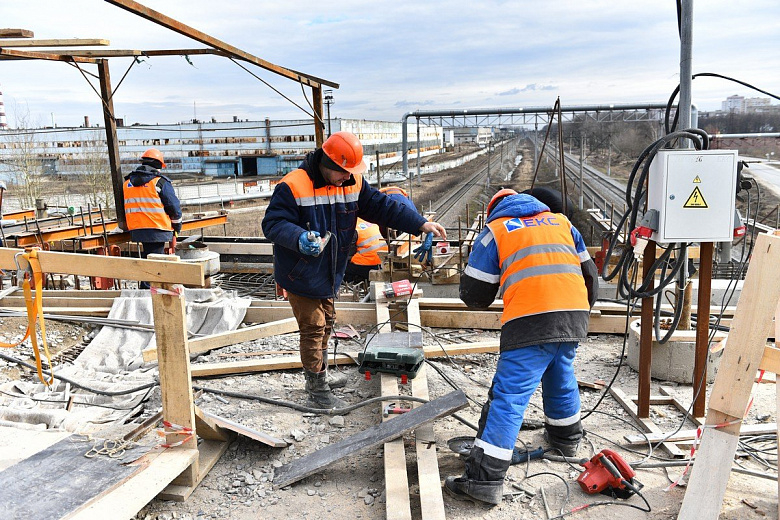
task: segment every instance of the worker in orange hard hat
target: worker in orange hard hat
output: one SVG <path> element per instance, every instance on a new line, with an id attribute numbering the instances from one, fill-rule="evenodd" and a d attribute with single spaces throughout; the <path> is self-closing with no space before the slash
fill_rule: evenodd
<path id="1" fill-rule="evenodd" d="M 162 153 L 158 149 L 150 148 L 141 155 L 141 165 L 125 177 L 123 184 L 125 219 L 132 241 L 142 244 L 141 258 L 146 258 L 150 254 L 163 254 L 166 242 L 171 242 L 175 234 L 181 231 L 182 215 L 179 199 L 176 195 L 169 178 L 161 174 L 159 170 L 166 167 Z M 149 289 L 149 283 L 143 281 L 138 283 L 140 289 Z"/>
<path id="2" fill-rule="evenodd" d="M 576 457 L 583 433 L 580 417 L 580 398 L 573 366 L 578 345 L 587 335 L 590 310 L 597 298 L 598 273 L 579 232 L 563 214 L 552 212 L 549 206 L 529 194 L 517 194 L 513 189 L 501 189 L 488 203 L 486 225 L 476 239 L 465 270 L 460 279 L 460 298 L 470 308 L 484 309 L 491 305 L 498 293 L 503 299 L 503 308 L 499 358 L 487 402 L 483 405 L 477 434 L 466 462 L 464 475 L 446 477 L 445 491 L 456 498 L 478 501 L 493 505 L 501 503 L 503 496 L 503 483 L 531 396 L 541 383 L 546 438 L 553 449 L 567 457 Z"/>
<path id="3" fill-rule="evenodd" d="M 262 221 L 263 234 L 274 243 L 274 274 L 276 283 L 285 290 L 300 330 L 300 353 L 310 405 L 322 409 L 340 408 L 347 405 L 332 393 L 332 389 L 346 384 L 346 378 L 328 372 L 327 349 L 335 317 L 334 298 L 338 293 L 348 261 L 352 255 L 358 216 L 368 222 L 392 227 L 414 235 L 428 233 L 446 238 L 446 232 L 440 224 L 428 221 L 415 211 L 380 192 L 364 181 L 362 174 L 367 168 L 363 160 L 363 148 L 357 136 L 344 130 L 332 134 L 320 148 L 308 153 L 299 168 L 287 174 L 276 186 Z"/>

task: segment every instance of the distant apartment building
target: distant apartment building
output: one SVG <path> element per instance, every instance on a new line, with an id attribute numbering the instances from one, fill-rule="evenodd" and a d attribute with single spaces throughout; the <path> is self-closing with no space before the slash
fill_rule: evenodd
<path id="1" fill-rule="evenodd" d="M 489 127 L 450 127 L 445 130 L 452 131 L 452 133 L 454 144 L 464 144 L 468 143 L 479 144 L 487 144 L 493 136 L 493 129 Z"/>
<path id="2" fill-rule="evenodd" d="M 722 112 L 741 114 L 750 113 L 775 112 L 780 107 L 771 105 L 771 98 L 747 98 L 738 95 L 734 95 L 728 97 L 722 104 Z"/>
<path id="3" fill-rule="evenodd" d="M 215 177 L 280 176 L 296 168 L 307 152 L 315 149 L 315 132 L 312 120 L 285 120 L 243 121 L 235 118 L 232 122 L 207 122 L 193 121 L 179 124 L 118 126 L 117 133 L 122 171 L 129 172 L 138 164 L 141 154 L 150 147 L 158 148 L 164 154 L 168 173 L 186 172 Z M 88 164 L 94 164 L 95 157 L 106 157 L 105 128 L 90 126 L 86 118 L 83 127 L 27 129 L 7 129 L 0 131 L 0 178 L 14 168 L 15 162 L 32 157 L 39 161 L 45 173 L 55 174 L 82 173 Z M 356 134 L 364 146 L 364 159 L 371 171 L 376 168 L 377 158 L 381 166 L 402 160 L 402 124 L 398 122 L 372 121 L 353 119 L 331 119 L 331 132 L 345 130 Z M 420 153 L 438 151 L 443 145 L 442 127 L 420 126 Z M 406 137 L 412 149 L 417 143 L 417 127 L 409 124 Z"/>

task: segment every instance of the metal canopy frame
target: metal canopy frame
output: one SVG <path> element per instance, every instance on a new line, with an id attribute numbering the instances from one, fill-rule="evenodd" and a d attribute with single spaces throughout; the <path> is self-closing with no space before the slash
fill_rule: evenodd
<path id="1" fill-rule="evenodd" d="M 320 147 L 324 140 L 324 124 L 323 120 L 322 85 L 339 89 L 339 84 L 308 74 L 283 67 L 264 60 L 161 13 L 132 0 L 103 0 L 111 4 L 211 47 L 198 49 L 149 50 L 145 51 L 127 50 L 83 50 L 59 49 L 55 52 L 49 51 L 44 52 L 12 49 L 0 47 L 0 61 L 9 60 L 41 60 L 62 61 L 74 64 L 84 63 L 97 65 L 106 131 L 109 159 L 117 217 L 120 227 L 125 228 L 124 205 L 121 185 L 123 179 L 120 167 L 119 153 L 113 104 L 114 91 L 111 87 L 108 63 L 108 57 L 162 56 L 200 54 L 212 54 L 244 61 L 312 88 L 312 107 L 314 115 L 315 139 L 316 146 Z M 20 29 L 8 29 L 2 34 L 13 37 L 28 38 L 34 37 L 32 31 Z"/>

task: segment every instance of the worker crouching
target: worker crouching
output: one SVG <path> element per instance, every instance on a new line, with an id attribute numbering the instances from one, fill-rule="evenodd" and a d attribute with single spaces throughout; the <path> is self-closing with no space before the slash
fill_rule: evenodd
<path id="1" fill-rule="evenodd" d="M 486 226 L 477 239 L 460 283 L 460 298 L 471 308 L 488 308 L 500 290 L 504 302 L 499 359 L 487 401 L 482 410 L 475 442 L 466 462 L 465 474 L 460 477 L 447 477 L 444 488 L 450 495 L 496 505 L 502 501 L 504 477 L 510 465 L 514 448 L 530 398 L 541 382 L 547 442 L 566 456 L 575 456 L 582 436 L 579 390 L 573 367 L 578 342 L 586 337 L 590 310 L 597 296 L 597 271 L 580 234 L 563 214 L 551 213 L 548 206 L 532 196 L 505 189 L 498 192 L 488 205 Z"/>

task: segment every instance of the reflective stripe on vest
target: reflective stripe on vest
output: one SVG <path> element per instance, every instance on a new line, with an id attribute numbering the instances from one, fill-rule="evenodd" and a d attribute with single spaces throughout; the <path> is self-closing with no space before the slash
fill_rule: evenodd
<path id="1" fill-rule="evenodd" d="M 378 253 L 388 253 L 387 243 L 380 233 L 379 226 L 375 224 L 358 219 L 356 228 L 358 233 L 356 254 L 352 256 L 351 263 L 358 265 L 377 265 L 381 264 L 381 259 Z"/>
<path id="2" fill-rule="evenodd" d="M 285 183 L 289 186 L 298 206 L 311 206 L 327 204 L 357 202 L 363 182 L 362 176 L 358 174 L 352 174 L 356 181 L 354 185 L 341 187 L 330 185 L 315 189 L 311 180 L 305 170 L 301 169 L 296 169 L 284 176 L 281 182 Z"/>
<path id="3" fill-rule="evenodd" d="M 564 215 L 545 212 L 533 216 L 522 218 L 501 218 L 488 223 L 496 241 L 501 272 L 500 288 L 504 303 L 502 324 L 516 318 L 548 312 L 579 310 L 589 311 L 589 304 L 579 257 L 571 233 L 571 225 Z"/>
<path id="4" fill-rule="evenodd" d="M 161 178 L 156 176 L 149 182 L 141 186 L 133 186 L 129 180 L 123 183 L 124 202 L 126 222 L 128 230 L 143 229 L 157 229 L 167 231 L 173 231 L 171 220 L 165 210 L 156 187 Z"/>

